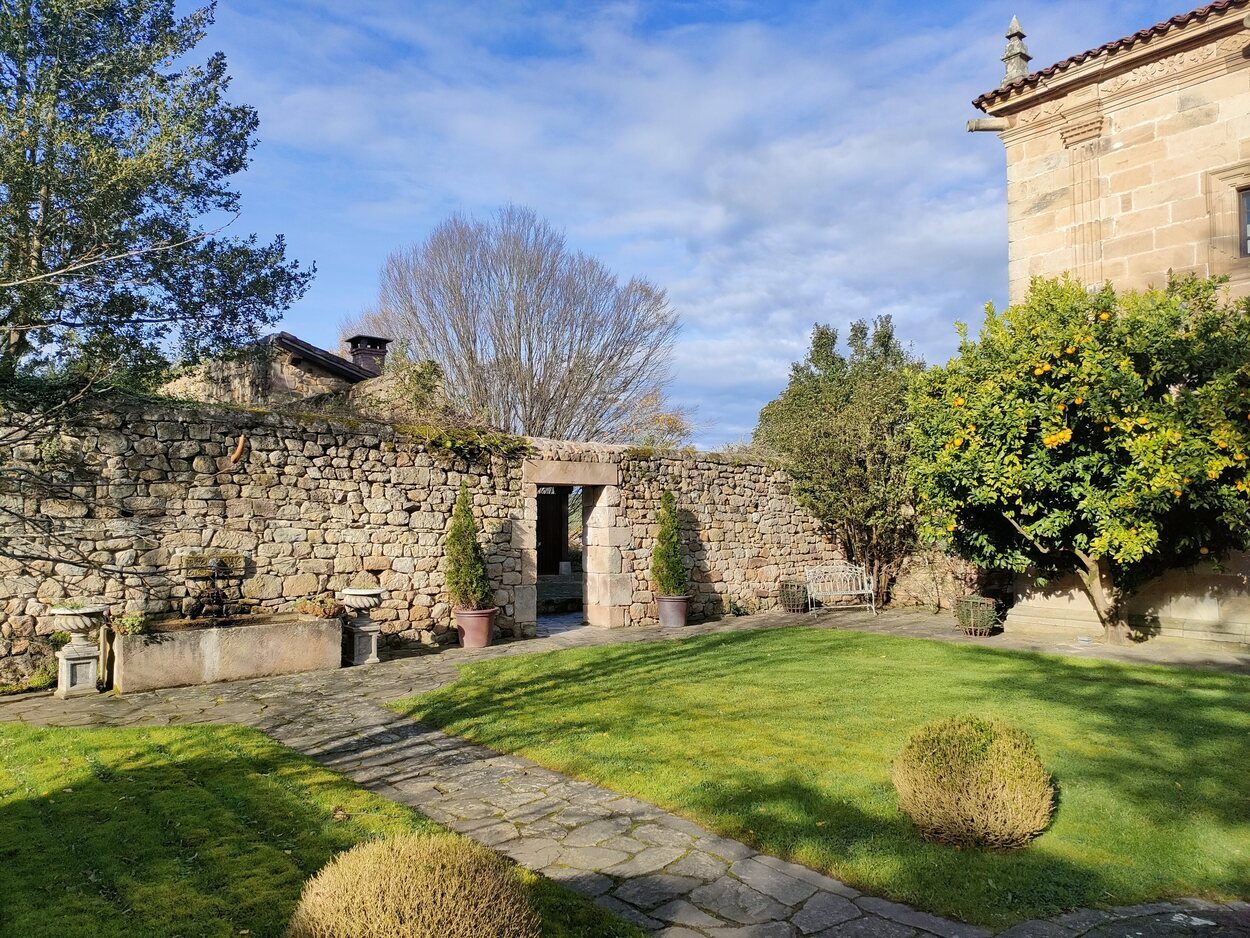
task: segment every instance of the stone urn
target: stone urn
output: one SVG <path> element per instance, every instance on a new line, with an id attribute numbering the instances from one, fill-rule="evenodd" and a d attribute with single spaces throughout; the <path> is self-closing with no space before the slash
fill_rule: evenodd
<path id="1" fill-rule="evenodd" d="M 56 696 L 63 698 L 97 693 L 100 672 L 99 661 L 101 648 L 94 640 L 103 625 L 107 609 L 104 605 L 54 606 L 50 611 L 57 629 L 69 633 L 70 641 L 55 653 L 58 663 L 58 679 Z"/>
<path id="2" fill-rule="evenodd" d="M 83 605 L 81 606 L 63 606 L 50 608 L 50 614 L 54 617 L 56 628 L 77 638 L 95 633 L 102 627 L 107 609 L 104 605 Z"/>
<path id="3" fill-rule="evenodd" d="M 347 665 L 375 664 L 380 660 L 378 654 L 378 640 L 381 627 L 370 618 L 369 610 L 378 607 L 382 600 L 383 590 L 379 588 L 345 588 L 340 593 L 340 600 L 345 607 L 353 612 L 353 617 L 345 622 L 343 638 L 343 663 Z"/>
<path id="4" fill-rule="evenodd" d="M 452 609 L 461 646 L 467 648 L 481 648 L 490 646 L 493 639 L 494 621 L 499 609 L 495 607 L 486 609 Z"/>

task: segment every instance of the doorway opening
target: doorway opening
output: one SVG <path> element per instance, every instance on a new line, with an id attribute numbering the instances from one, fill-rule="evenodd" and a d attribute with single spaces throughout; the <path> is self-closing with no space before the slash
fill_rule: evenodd
<path id="1" fill-rule="evenodd" d="M 536 602 L 539 634 L 550 635 L 582 626 L 585 622 L 584 611 L 585 586 L 582 505 L 582 487 L 573 485 L 539 486 L 537 497 L 536 546 L 537 596 Z"/>

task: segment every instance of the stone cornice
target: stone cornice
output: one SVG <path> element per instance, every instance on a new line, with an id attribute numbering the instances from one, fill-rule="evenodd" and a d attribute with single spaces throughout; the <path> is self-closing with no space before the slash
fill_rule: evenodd
<path id="1" fill-rule="evenodd" d="M 1052 76 L 1042 78 L 1034 84 L 1006 91 L 1001 99 L 984 105 L 985 113 L 997 117 L 1015 117 L 1023 112 L 1067 97 L 1092 85 L 1099 95 L 1117 92 L 1138 84 L 1150 85 L 1160 77 L 1195 71 L 1210 59 L 1222 66 L 1227 55 L 1243 54 L 1250 45 L 1250 35 L 1239 12 L 1234 10 L 1175 30 L 1149 41 L 1141 42 L 1126 50 L 1105 53 L 1069 67 Z"/>

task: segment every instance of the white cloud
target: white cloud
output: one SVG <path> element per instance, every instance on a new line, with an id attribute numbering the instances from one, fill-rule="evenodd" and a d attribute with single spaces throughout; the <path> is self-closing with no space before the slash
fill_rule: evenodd
<path id="1" fill-rule="evenodd" d="M 390 249 L 419 238 L 451 210 L 488 211 L 509 200 L 531 206 L 568 231 L 570 242 L 602 257 L 623 275 L 641 274 L 667 287 L 685 322 L 673 392 L 679 403 L 696 407 L 706 445 L 749 435 L 760 406 L 781 390 L 791 362 L 803 354 L 810 325 L 889 313 L 926 358 L 941 359 L 954 347 L 953 319 L 976 319 L 981 304 L 1006 292 L 1002 151 L 993 136 L 969 137 L 962 129 L 971 98 L 998 79 L 1003 27 L 1013 11 L 997 6 L 917 28 L 905 4 L 888 13 L 801 5 L 785 16 L 740 3 L 706 23 L 684 7 L 659 8 L 637 3 L 536 8 L 523 4 L 373 3 L 349 14 L 327 0 L 223 10 L 221 26 L 242 99 L 261 109 L 263 145 L 257 158 L 258 186 L 280 177 L 301 182 L 297 226 L 279 216 L 272 223 L 321 264 L 322 279 L 287 321 L 312 340 L 332 341 L 334 323 L 372 299 L 377 267 Z M 1034 6 L 1038 34 L 1062 56 L 1120 34 L 1109 15 L 1069 0 Z M 651 22 L 661 11 L 687 17 L 682 24 L 658 30 Z M 1129 24 L 1146 25 L 1148 4 L 1135 4 Z M 1079 11 L 1083 40 L 1063 24 Z"/>

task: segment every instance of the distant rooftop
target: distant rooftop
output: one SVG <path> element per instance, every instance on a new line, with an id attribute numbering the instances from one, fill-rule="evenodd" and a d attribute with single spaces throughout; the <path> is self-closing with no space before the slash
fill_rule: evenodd
<path id="1" fill-rule="evenodd" d="M 376 377 L 377 372 L 365 369 L 338 355 L 304 341 L 288 332 L 282 331 L 269 336 L 266 341 L 285 349 L 295 355 L 315 363 L 343 380 L 355 383 Z"/>

